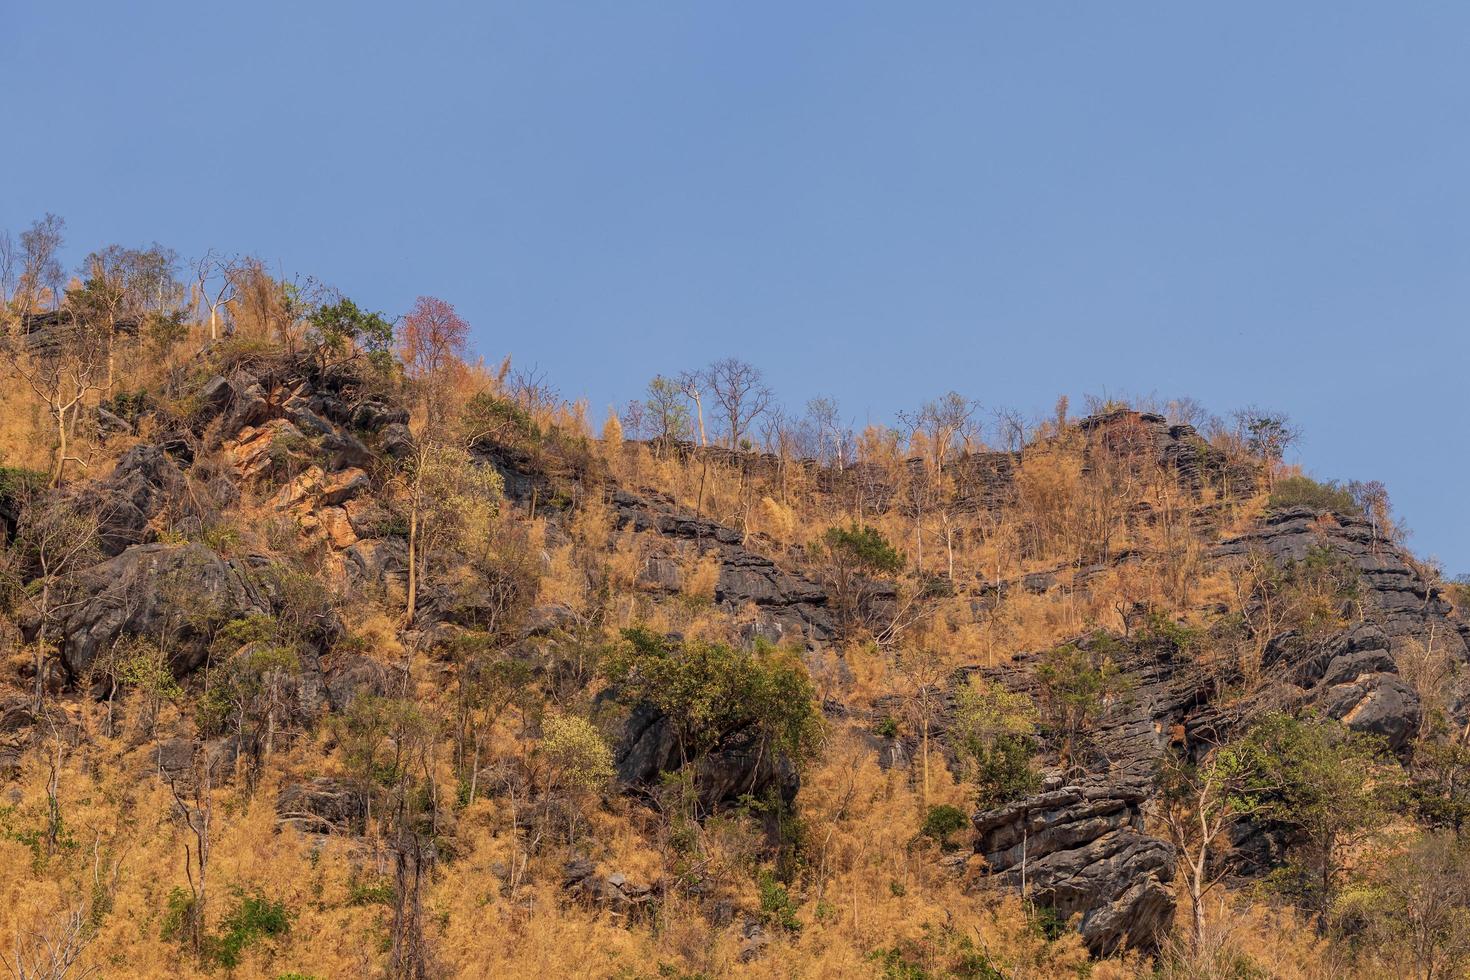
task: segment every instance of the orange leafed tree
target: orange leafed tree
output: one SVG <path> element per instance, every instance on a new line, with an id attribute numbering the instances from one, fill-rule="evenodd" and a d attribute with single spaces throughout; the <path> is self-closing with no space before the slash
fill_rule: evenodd
<path id="1" fill-rule="evenodd" d="M 399 325 L 399 352 L 409 381 L 416 391 L 424 410 L 424 420 L 429 426 L 442 421 L 445 390 L 451 373 L 461 364 L 468 347 L 469 324 L 456 313 L 453 304 L 433 296 L 420 296 Z"/>

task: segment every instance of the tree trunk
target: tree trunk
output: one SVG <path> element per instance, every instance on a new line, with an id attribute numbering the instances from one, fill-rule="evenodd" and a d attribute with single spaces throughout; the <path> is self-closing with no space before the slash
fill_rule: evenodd
<path id="1" fill-rule="evenodd" d="M 51 485 L 54 489 L 60 487 L 64 476 L 64 469 L 68 448 L 68 437 L 66 421 L 66 411 L 62 409 L 53 413 L 57 424 L 57 441 Z"/>
<path id="2" fill-rule="evenodd" d="M 418 583 L 418 559 L 417 555 L 419 527 L 419 491 L 416 487 L 412 496 L 410 519 L 408 549 L 407 591 L 405 625 L 410 628 L 414 624 Z"/>

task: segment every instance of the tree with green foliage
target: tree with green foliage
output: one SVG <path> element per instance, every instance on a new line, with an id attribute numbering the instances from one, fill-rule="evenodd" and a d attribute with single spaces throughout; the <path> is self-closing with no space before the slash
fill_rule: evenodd
<path id="1" fill-rule="evenodd" d="M 1206 940 L 1205 898 L 1222 882 L 1227 870 L 1222 858 L 1230 842 L 1230 831 L 1237 821 L 1256 811 L 1256 798 L 1244 792 L 1252 784 L 1250 769 L 1231 747 L 1216 748 L 1197 763 L 1172 750 L 1163 757 L 1159 775 L 1159 813 L 1180 859 L 1181 881 L 1189 896 L 1192 925 L 1191 940 L 1196 952 L 1204 947 Z"/>
<path id="2" fill-rule="evenodd" d="M 1247 451 L 1261 463 L 1266 475 L 1268 488 L 1274 486 L 1276 470 L 1288 449 L 1300 438 L 1300 430 L 1285 413 L 1250 406 L 1234 413 L 1240 437 Z"/>
<path id="3" fill-rule="evenodd" d="M 427 950 L 423 933 L 422 898 L 435 862 L 434 838 L 439 834 L 439 799 L 434 758 L 439 730 L 438 718 L 410 699 L 360 696 L 335 721 L 343 756 L 361 791 L 371 820 L 372 804 L 376 799 L 384 836 L 390 843 L 394 863 L 393 914 L 391 930 L 391 976 L 420 978 L 426 976 Z"/>
<path id="4" fill-rule="evenodd" d="M 691 422 L 689 409 L 685 399 L 685 393 L 678 381 L 659 375 L 648 383 L 644 405 L 644 417 L 655 442 L 662 444 L 688 439 L 691 433 Z"/>
<path id="5" fill-rule="evenodd" d="M 1392 816 L 1394 794 L 1401 782 L 1398 768 L 1387 764 L 1387 749 L 1381 739 L 1352 731 L 1334 721 L 1277 713 L 1260 720 L 1230 750 L 1228 760 L 1235 788 L 1230 797 L 1230 807 L 1250 811 L 1257 820 L 1289 828 L 1298 840 L 1292 865 L 1300 880 L 1300 892 L 1324 923 L 1346 868 L 1348 843 L 1358 843 L 1380 830 Z"/>
<path id="6" fill-rule="evenodd" d="M 939 845 L 942 851 L 953 851 L 957 846 L 950 839 L 952 835 L 966 828 L 969 824 L 969 819 L 962 810 L 950 804 L 940 804 L 930 807 L 927 811 L 920 831 L 921 835 L 929 838 Z"/>
<path id="7" fill-rule="evenodd" d="M 722 643 L 698 640 L 672 641 L 639 626 L 622 632 L 624 641 L 609 656 L 606 671 L 625 704 L 648 703 L 663 713 L 672 724 L 683 763 L 695 762 L 719 746 L 724 737 L 752 728 L 760 740 L 761 752 L 780 752 L 799 765 L 812 751 L 820 725 L 812 684 L 798 657 L 760 641 L 751 649 L 738 649 Z"/>
<path id="8" fill-rule="evenodd" d="M 1038 716 L 1034 702 L 1025 695 L 1012 692 L 972 674 L 955 692 L 949 740 L 963 772 L 976 786 L 976 803 L 983 810 L 992 809 L 1028 795 L 1039 787 L 1039 777 L 1032 766 L 1033 740 Z"/>
<path id="9" fill-rule="evenodd" d="M 324 370 L 333 364 L 348 360 L 363 351 L 375 366 L 385 367 L 391 364 L 391 349 L 394 337 L 394 326 L 381 313 L 364 310 L 348 297 L 340 297 L 335 303 L 317 307 L 309 319 L 309 337 L 314 343 L 314 353 L 320 368 Z"/>
<path id="10" fill-rule="evenodd" d="M 1389 858 L 1364 881 L 1344 891 L 1334 910 L 1334 917 L 1348 943 L 1355 948 L 1363 967 L 1383 969 L 1382 975 L 1411 976 L 1419 980 L 1462 977 L 1470 965 L 1470 845 L 1448 833 L 1429 833 L 1417 839 L 1405 850 Z"/>
<path id="11" fill-rule="evenodd" d="M 545 782 L 543 799 L 548 809 L 560 791 L 567 796 L 567 841 L 574 844 L 577 818 L 587 797 L 611 780 L 615 774 L 611 749 L 596 728 L 584 718 L 566 714 L 549 714 L 543 721 L 540 751 L 545 760 Z"/>
<path id="12" fill-rule="evenodd" d="M 867 607 L 874 592 L 874 578 L 892 577 L 901 573 L 905 566 L 905 557 L 874 527 L 855 524 L 845 527 L 831 527 L 822 536 L 816 549 L 816 557 L 825 564 L 838 614 L 849 626 L 867 623 L 869 611 Z"/>
<path id="13" fill-rule="evenodd" d="M 1117 640 L 1099 631 L 1080 643 L 1067 643 L 1051 649 L 1041 655 L 1036 668 L 1036 677 L 1039 683 L 1038 700 L 1041 721 L 1059 740 L 1059 754 L 1066 765 L 1080 761 L 1084 741 L 1115 698 L 1127 689 L 1127 682 L 1114 660 L 1114 655 L 1120 647 Z"/>
<path id="14" fill-rule="evenodd" d="M 404 461 L 402 477 L 408 496 L 408 563 L 405 605 L 405 625 L 412 626 L 417 614 L 418 594 L 431 569 L 431 563 L 442 546 L 464 551 L 485 545 L 490 538 L 490 529 L 499 513 L 504 481 L 493 467 L 479 463 L 464 447 L 439 441 L 426 434 L 420 438 L 414 452 Z"/>
<path id="15" fill-rule="evenodd" d="M 533 679 L 532 664 L 506 654 L 488 633 L 467 632 L 454 637 L 448 645 L 448 652 L 456 667 L 455 767 L 459 775 L 463 804 L 469 806 L 478 797 L 482 753 L 487 734 L 497 718 L 509 707 L 525 697 Z"/>

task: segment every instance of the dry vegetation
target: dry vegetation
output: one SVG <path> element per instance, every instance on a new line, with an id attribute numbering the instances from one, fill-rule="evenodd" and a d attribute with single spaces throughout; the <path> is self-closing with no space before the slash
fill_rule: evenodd
<path id="1" fill-rule="evenodd" d="M 202 431 L 190 473 L 200 512 L 168 511 L 153 523 L 155 541 L 192 542 L 300 577 L 269 635 L 281 658 L 260 655 L 237 699 L 222 708 L 209 699 L 239 656 L 174 679 L 167 644 L 117 653 L 110 682 L 54 671 L 36 706 L 30 700 L 34 646 L 18 629 L 37 591 L 16 550 L 8 558 L 5 680 L 15 698 L 1 703 L 0 953 L 14 976 L 162 976 L 975 977 L 1325 977 L 1399 969 L 1381 951 L 1351 955 L 1286 906 L 1242 888 L 1213 893 L 1204 941 L 1187 942 L 1187 903 L 1164 951 L 1091 960 L 1077 938 L 920 832 L 936 806 L 973 810 L 977 788 L 930 726 L 956 668 L 995 665 L 1101 630 L 1126 637 L 1150 614 L 1204 634 L 1255 588 L 1244 571 L 1206 563 L 1206 549 L 1258 519 L 1269 488 L 1241 475 L 1276 471 L 1288 435 L 1207 420 L 1191 403 L 1159 407 L 1200 430 L 1180 437 L 1225 463 L 1189 484 L 1156 453 L 1151 426 L 1116 404 L 1088 406 L 1112 422 L 1085 428 L 1063 402 L 1049 418 L 1028 422 L 946 395 L 890 427 L 851 433 L 827 400 L 795 419 L 781 415 L 754 369 L 737 361 L 655 385 L 594 435 L 583 404 L 566 401 L 540 377 L 474 362 L 452 308 L 423 306 L 397 327 L 394 358 L 366 312 L 339 336 L 324 335 L 322 311 L 341 297 L 272 277 L 258 260 L 203 264 L 193 289 L 170 278 L 164 300 L 131 297 L 134 320 L 183 326 L 118 342 L 107 373 L 94 372 L 72 416 L 63 488 L 104 480 L 117 458 L 194 412 L 200 376 L 299 357 L 352 366 L 371 388 L 414 407 L 415 456 L 372 475 L 384 522 L 407 547 L 408 574 L 362 585 L 348 576 L 342 551 L 280 496 L 306 469 L 288 453 L 231 499 L 205 492 L 234 460 L 214 429 Z M 656 493 L 682 511 L 735 529 L 745 547 L 812 581 L 837 582 L 828 529 L 869 528 L 900 553 L 893 596 L 877 615 L 842 624 L 837 639 L 782 653 L 813 685 L 800 788 L 790 805 L 771 798 L 700 808 L 680 777 L 648 793 L 621 793 L 608 766 L 623 717 L 608 667 L 633 627 L 741 649 L 762 613 L 717 602 L 721 568 L 717 554 L 618 523 L 609 488 Z M 91 264 L 69 283 L 32 244 L 12 246 L 4 296 L 10 376 L 0 388 L 0 461 L 16 486 L 43 483 L 56 466 L 55 424 L 36 388 L 12 380 L 35 367 L 19 338 L 26 318 L 69 303 L 101 275 Z M 291 710 L 303 642 L 287 621 L 328 608 L 344 627 L 320 652 L 325 663 L 360 658 L 389 680 L 382 695 L 315 718 Z M 282 809 L 283 788 L 317 778 L 351 788 L 367 812 L 340 823 Z M 547 486 L 517 499 L 470 449 L 509 446 Z M 570 860 L 648 891 L 635 901 L 604 901 L 564 886 Z M 1193 655 L 1233 665 L 1260 662 L 1251 640 L 1217 631 Z M 152 406 L 128 432 L 104 432 L 94 410 L 144 396 Z M 444 593 L 489 597 L 474 628 L 443 624 Z M 533 609 L 567 609 L 569 626 L 527 647 L 520 630 Z M 665 561 L 677 586 L 650 585 L 650 568 Z M 1414 669 L 1436 677 L 1448 670 L 1428 650 Z M 513 656 L 535 658 L 527 674 L 511 677 Z M 895 743 L 916 757 L 890 766 Z"/>

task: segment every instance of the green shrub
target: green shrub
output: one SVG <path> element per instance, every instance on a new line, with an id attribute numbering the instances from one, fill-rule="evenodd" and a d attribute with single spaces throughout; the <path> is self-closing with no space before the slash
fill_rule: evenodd
<path id="1" fill-rule="evenodd" d="M 1040 691 L 1039 703 L 1043 722 L 1062 739 L 1062 755 L 1072 762 L 1080 740 L 1089 734 L 1113 697 L 1126 689 L 1127 684 L 1112 656 L 1119 646 L 1118 640 L 1099 631 L 1082 644 L 1065 644 L 1043 653 L 1036 670 Z"/>
<path id="2" fill-rule="evenodd" d="M 1332 512 L 1347 516 L 1362 516 L 1362 509 L 1347 488 L 1334 481 L 1320 482 L 1306 476 L 1291 476 L 1277 482 L 1269 498 L 1268 506 L 1272 511 L 1297 507 L 1308 507 L 1315 510 Z"/>
<path id="3" fill-rule="evenodd" d="M 195 903 L 193 896 L 181 887 L 175 886 L 170 892 L 167 898 L 160 933 L 161 938 L 167 941 L 185 942 L 189 935 L 189 925 L 194 913 Z"/>
<path id="4" fill-rule="evenodd" d="M 903 570 L 905 563 L 904 555 L 891 545 L 875 527 L 859 527 L 855 524 L 847 528 L 832 527 L 823 535 L 823 542 L 829 554 L 836 560 L 841 560 L 854 566 L 863 573 L 877 575 L 896 575 Z"/>
<path id="5" fill-rule="evenodd" d="M 798 657 L 759 641 L 752 650 L 736 649 L 721 643 L 698 641 L 672 642 L 640 627 L 623 631 L 625 643 L 611 652 L 605 669 L 610 680 L 618 686 L 625 704 L 649 703 L 665 714 L 672 722 L 686 758 L 694 759 L 715 748 L 723 737 L 753 726 L 772 748 L 800 763 L 811 751 L 820 725 L 812 684 Z"/>
<path id="6" fill-rule="evenodd" d="M 949 839 L 951 835 L 964 829 L 969 823 L 968 818 L 959 808 L 946 804 L 941 804 L 930 807 L 922 824 L 921 834 L 930 838 L 940 845 L 943 850 L 953 850 L 956 846 Z"/>
<path id="7" fill-rule="evenodd" d="M 757 882 L 760 893 L 761 913 L 764 920 L 769 924 L 790 932 L 799 932 L 802 924 L 796 917 L 797 903 L 793 900 L 785 886 L 781 884 L 771 872 L 763 869 L 757 878 Z"/>
<path id="8" fill-rule="evenodd" d="M 206 954 L 222 966 L 233 968 L 239 965 L 245 950 L 263 938 L 282 936 L 289 932 L 293 915 L 283 903 L 272 901 L 259 894 L 249 895 L 236 891 L 236 906 L 221 923 L 221 931 L 206 944 Z"/>
<path id="9" fill-rule="evenodd" d="M 976 805 L 983 810 L 991 810 L 1022 799 L 1035 793 L 1040 789 L 1041 779 L 1031 762 L 1036 748 L 1030 738 L 1016 735 L 1000 735 L 988 746 L 975 754 Z"/>

